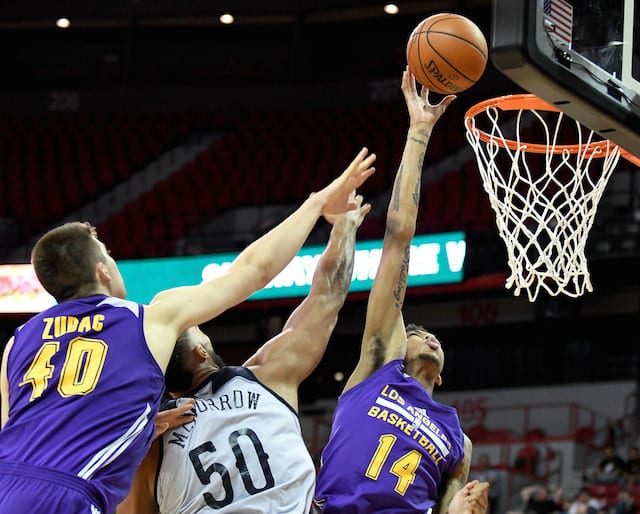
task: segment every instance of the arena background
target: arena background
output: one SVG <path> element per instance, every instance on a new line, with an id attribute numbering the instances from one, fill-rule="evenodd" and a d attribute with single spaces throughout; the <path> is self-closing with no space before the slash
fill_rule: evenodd
<path id="1" fill-rule="evenodd" d="M 360 231 L 360 240 L 381 238 L 388 195 L 401 152 L 407 119 L 399 88 L 407 37 L 418 21 L 435 12 L 451 11 L 471 17 L 489 38 L 491 7 L 489 0 L 401 2 L 399 15 L 384 15 L 382 6 L 368 0 L 258 1 L 109 1 L 3 2 L 0 12 L 0 263 L 28 262 L 30 243 L 44 229 L 80 212 L 87 212 L 117 259 L 159 257 L 239 250 L 281 220 L 296 205 L 345 166 L 360 147 L 365 145 L 378 154 L 377 174 L 362 190 L 374 208 Z M 511 390 L 515 399 L 522 387 L 592 384 L 638 380 L 640 213 L 638 170 L 629 164 L 620 164 L 605 192 L 587 248 L 594 291 L 579 299 L 541 295 L 534 304 L 503 288 L 507 255 L 497 232 L 462 125 L 464 111 L 480 99 L 523 91 L 488 64 L 485 74 L 473 88 L 461 94 L 438 125 L 428 153 L 418 234 L 464 230 L 468 242 L 463 284 L 409 289 L 405 305 L 405 321 L 423 324 L 441 337 L 446 353 L 443 391 Z M 335 379 L 352 371 L 358 356 L 366 296 L 352 293 L 344 308 L 324 359 L 301 388 L 302 412 L 322 412 L 323 400 L 334 401 L 344 382 Z M 299 299 L 246 303 L 221 316 L 205 327 L 228 364 L 239 364 L 279 328 Z M 160 179 L 152 173 L 137 182 L 133 178 L 174 148 L 194 152 L 194 158 L 170 176 Z M 0 319 L 2 342 L 25 317 L 8 314 Z M 329 232 L 321 222 L 308 242 L 323 245 Z M 234 26 L 222 26 L 216 18 L 228 9 L 237 17 Z M 54 26 L 58 17 L 69 17 L 72 25 L 65 31 Z M 112 191 L 106 211 L 99 197 Z M 624 411 L 635 418 L 636 407 Z"/>

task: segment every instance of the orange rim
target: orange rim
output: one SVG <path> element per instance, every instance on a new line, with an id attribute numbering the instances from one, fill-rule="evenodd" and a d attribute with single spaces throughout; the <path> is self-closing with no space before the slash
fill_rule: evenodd
<path id="1" fill-rule="evenodd" d="M 640 169 L 640 158 L 637 156 L 621 148 L 620 147 L 620 155 Z"/>
<path id="2" fill-rule="evenodd" d="M 586 151 L 593 157 L 604 157 L 610 154 L 617 145 L 607 140 L 592 142 L 587 145 L 576 144 L 572 145 L 557 145 L 553 147 L 542 144 L 518 142 L 514 140 L 499 138 L 473 126 L 472 121 L 476 116 L 490 108 L 497 108 L 503 111 L 525 110 L 534 110 L 560 112 L 560 109 L 532 94 L 513 94 L 494 98 L 482 101 L 471 107 L 465 114 L 465 125 L 468 131 L 477 132 L 480 139 L 486 143 L 493 143 L 504 148 L 508 148 L 515 151 L 521 149 L 527 152 L 545 154 L 550 153 L 559 154 L 566 151 L 575 154 Z M 621 154 L 636 165 L 640 165 L 640 159 L 621 149 Z"/>

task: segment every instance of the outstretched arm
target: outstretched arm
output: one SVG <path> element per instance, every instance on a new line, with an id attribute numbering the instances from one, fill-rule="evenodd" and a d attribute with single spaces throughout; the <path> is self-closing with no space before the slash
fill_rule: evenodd
<path id="1" fill-rule="evenodd" d="M 428 90 L 423 88 L 421 94 L 417 94 L 415 78 L 406 68 L 402 78 L 402 90 L 410 117 L 410 124 L 400 165 L 396 175 L 388 208 L 382 253 L 374 283 L 369 296 L 364 333 L 359 361 L 345 387 L 345 391 L 362 381 L 387 362 L 404 356 L 406 338 L 401 311 L 405 295 L 409 266 L 410 243 L 415 233 L 421 187 L 421 176 L 425 153 L 434 125 L 456 96 L 448 95 L 438 105 L 431 105 L 428 100 Z"/>
<path id="2" fill-rule="evenodd" d="M 315 270 L 310 291 L 308 295 L 288 319 L 281 333 L 269 341 L 253 356 L 245 363 L 263 383 L 275 391 L 297 409 L 299 384 L 314 370 L 322 357 L 337 321 L 339 310 L 343 306 L 352 279 L 356 231 L 371 208 L 368 203 L 346 214 L 337 216 L 332 229 L 327 246 L 321 257 Z M 358 206 L 363 199 L 357 196 Z"/>
<path id="3" fill-rule="evenodd" d="M 346 212 L 355 208 L 354 192 L 374 171 L 375 154 L 368 155 L 368 150 L 363 148 L 343 173 L 328 186 L 312 195 L 293 213 L 276 227 L 246 248 L 222 274 L 201 285 L 171 289 L 158 294 L 145 310 L 145 335 L 152 351 L 162 368 L 166 368 L 176 339 L 186 328 L 203 323 L 245 300 L 251 294 L 267 285 L 295 256 L 307 238 L 320 216 Z"/>

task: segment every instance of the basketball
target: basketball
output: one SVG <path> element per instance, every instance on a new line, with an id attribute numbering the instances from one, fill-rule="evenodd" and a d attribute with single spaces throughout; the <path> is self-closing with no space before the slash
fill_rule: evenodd
<path id="1" fill-rule="evenodd" d="M 488 50 L 486 39 L 477 25 L 466 17 L 451 13 L 440 13 L 426 18 L 418 24 L 412 32 L 407 43 L 406 54 L 408 66 L 418 82 L 432 91 L 443 94 L 457 94 L 473 86 L 482 75 L 487 64 Z"/>

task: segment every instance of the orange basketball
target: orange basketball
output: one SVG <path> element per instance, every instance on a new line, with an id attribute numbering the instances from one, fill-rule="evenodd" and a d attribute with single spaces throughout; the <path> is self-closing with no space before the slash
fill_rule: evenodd
<path id="1" fill-rule="evenodd" d="M 408 40 L 406 51 L 407 62 L 410 70 L 421 84 L 433 91 L 443 94 L 457 94 L 471 87 L 482 75 L 486 66 L 488 55 L 488 49 L 486 39 L 478 26 L 466 17 L 450 13 L 440 13 L 426 18 L 415 27 Z"/>

